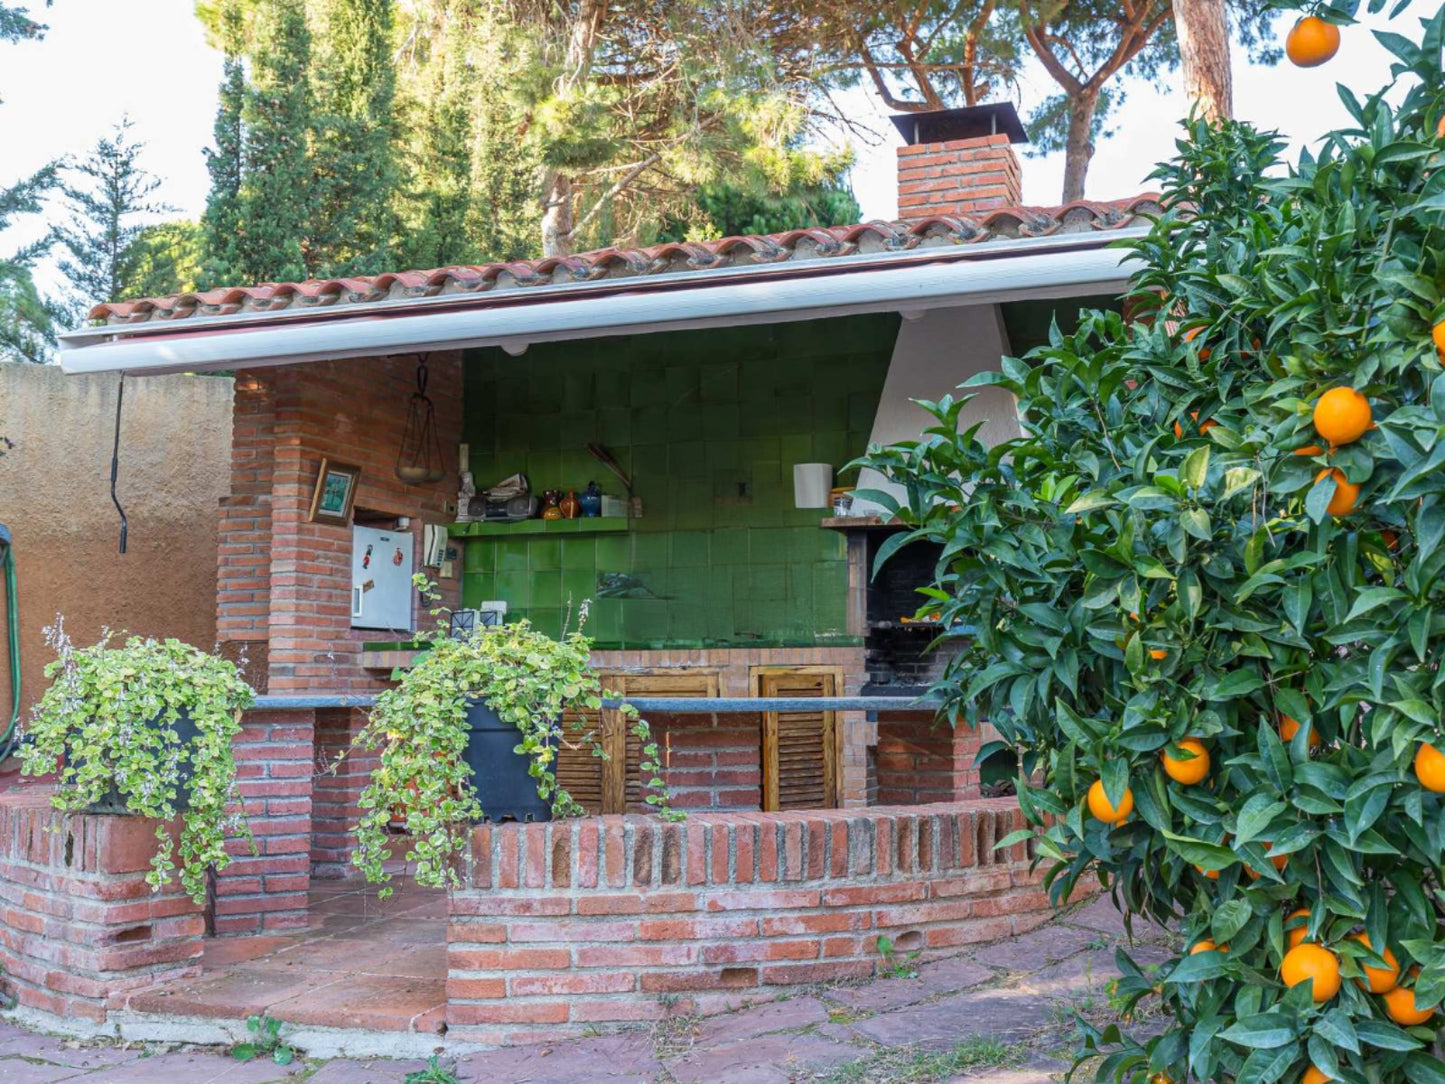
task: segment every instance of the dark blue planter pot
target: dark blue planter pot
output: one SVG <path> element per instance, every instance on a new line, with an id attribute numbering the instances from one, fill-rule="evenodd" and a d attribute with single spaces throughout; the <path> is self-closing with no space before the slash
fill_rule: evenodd
<path id="1" fill-rule="evenodd" d="M 109 815 L 132 815 L 117 787 L 113 782 L 108 792 L 98 800 L 85 808 L 86 813 Z M 179 764 L 179 775 L 175 807 L 178 813 L 189 811 L 190 783 L 194 773 L 194 765 L 189 758 Z M 200 734 L 188 710 L 181 709 L 173 726 L 178 738 L 176 745 L 185 747 L 193 744 Z"/>
<path id="2" fill-rule="evenodd" d="M 508 820 L 541 822 L 551 820 L 551 804 L 538 796 L 536 780 L 529 773 L 530 757 L 513 751 L 521 738 L 517 726 L 505 721 L 484 701 L 471 701 L 467 710 L 468 743 L 465 757 L 485 820 L 496 822 Z"/>

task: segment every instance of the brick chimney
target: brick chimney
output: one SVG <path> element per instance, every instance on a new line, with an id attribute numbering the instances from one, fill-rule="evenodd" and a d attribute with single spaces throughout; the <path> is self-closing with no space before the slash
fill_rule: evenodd
<path id="1" fill-rule="evenodd" d="M 907 144 L 897 149 L 898 189 L 898 216 L 903 221 L 916 221 L 938 215 L 974 215 L 994 208 L 1019 205 L 1022 199 L 1020 164 L 1011 144 L 1027 142 L 1027 136 L 1012 104 L 1005 102 L 964 108 L 897 115 L 891 118 Z"/>

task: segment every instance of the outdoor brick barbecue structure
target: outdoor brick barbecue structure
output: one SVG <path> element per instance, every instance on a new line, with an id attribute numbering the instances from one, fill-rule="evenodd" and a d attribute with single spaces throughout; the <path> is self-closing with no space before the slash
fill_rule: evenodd
<path id="1" fill-rule="evenodd" d="M 412 634 L 433 620 L 421 598 L 400 597 L 381 624 L 363 619 L 370 581 L 351 567 L 366 530 L 406 536 L 427 558 L 407 566 L 400 537 L 389 574 L 426 572 L 448 607 L 507 613 L 557 637 L 587 599 L 593 663 L 609 689 L 644 710 L 684 823 L 663 823 L 640 802 L 640 758 L 610 702 L 597 713 L 612 756 L 559 763 L 558 774 L 590 815 L 570 822 L 475 827 L 464 887 L 449 898 L 447 1013 L 449 1035 L 497 1044 L 769 998 L 798 984 L 876 974 L 880 936 L 933 956 L 1043 922 L 1049 906 L 1025 844 L 993 849 L 1021 820 L 1012 799 L 982 799 L 976 753 L 989 733 L 952 727 L 917 697 L 940 672 L 939 656 L 921 654 L 933 631 L 911 619 L 937 556 L 914 554 L 870 592 L 874 556 L 896 524 L 831 492 L 821 501 L 797 483 L 826 467 L 847 484 L 868 444 L 916 438 L 927 423 L 915 406 L 1070 324 L 1067 300 L 1106 305 L 1126 278 L 1108 245 L 1159 208 L 1153 197 L 1045 208 L 1024 206 L 1015 143 L 1023 133 L 1008 105 L 900 118 L 898 219 L 337 280 L 251 285 L 98 306 L 95 325 L 65 337 L 66 370 L 235 372 L 231 484 L 219 510 L 217 638 L 264 698 L 245 716 L 237 746 L 238 788 L 258 849 L 236 844 L 205 915 L 216 937 L 277 941 L 317 926 L 312 889 L 353 876 L 348 835 L 371 762 L 348 751 L 371 699 L 420 656 Z M 0 796 L 0 898 L 16 917 L 0 951 L 23 1007 L 99 1020 L 136 985 L 195 968 L 202 916 L 168 891 L 136 911 L 139 865 L 104 854 L 77 867 L 62 841 L 127 837 L 136 829 L 50 815 L 29 797 Z M 507 522 L 458 503 L 463 464 L 479 490 L 524 473 L 535 491 L 601 484 L 616 514 L 591 520 Z M 427 366 L 442 477 L 412 485 L 397 471 L 420 362 Z M 36 919 L 73 881 L 98 900 L 92 918 L 67 920 L 72 945 L 45 969 Z M 1012 399 L 985 388 L 960 417 L 991 442 L 1018 434 Z M 354 505 L 330 519 L 314 514 L 325 464 L 355 468 Z"/>

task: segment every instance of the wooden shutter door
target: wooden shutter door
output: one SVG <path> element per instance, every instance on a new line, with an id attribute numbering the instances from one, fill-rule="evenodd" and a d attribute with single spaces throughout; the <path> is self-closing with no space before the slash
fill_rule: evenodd
<path id="1" fill-rule="evenodd" d="M 836 734 L 836 713 L 830 710 L 762 712 L 763 811 L 772 811 L 837 807 Z M 820 697 L 836 695 L 837 679 L 835 673 L 798 670 L 763 670 L 758 676 L 759 695 L 766 697 Z"/>
<path id="2" fill-rule="evenodd" d="M 559 785 L 590 814 L 599 814 L 610 811 L 605 807 L 606 774 L 618 758 L 609 745 L 609 716 L 615 729 L 616 712 L 605 711 L 600 713 L 570 714 L 564 716 L 562 727 L 564 742 L 558 750 L 555 772 Z M 585 736 L 590 732 L 599 744 L 613 754 L 610 761 L 594 755 L 593 742 Z"/>

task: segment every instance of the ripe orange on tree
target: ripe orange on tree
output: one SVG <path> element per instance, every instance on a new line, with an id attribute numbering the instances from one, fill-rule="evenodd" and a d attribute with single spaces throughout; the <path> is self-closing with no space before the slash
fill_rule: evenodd
<path id="1" fill-rule="evenodd" d="M 1315 478 L 1316 484 L 1327 476 L 1332 477 L 1336 487 L 1326 508 L 1327 513 L 1337 517 L 1349 514 L 1354 508 L 1359 497 L 1360 486 L 1348 481 L 1343 471 L 1338 468 L 1326 468 L 1318 473 Z"/>
<path id="2" fill-rule="evenodd" d="M 1312 1064 L 1305 1072 L 1301 1079 L 1301 1084 L 1325 1084 L 1334 1079 L 1327 1075 L 1316 1066 Z"/>
<path id="3" fill-rule="evenodd" d="M 1122 824 L 1133 810 L 1134 802 L 1131 788 L 1126 789 L 1117 808 L 1108 799 L 1102 780 L 1096 780 L 1091 786 L 1087 794 L 1087 804 L 1090 814 L 1096 819 L 1107 824 L 1114 825 Z"/>
<path id="4" fill-rule="evenodd" d="M 1318 1002 L 1328 1001 L 1337 994 L 1341 986 L 1341 978 L 1339 960 L 1333 952 L 1321 946 L 1306 942 L 1288 951 L 1283 958 L 1280 971 L 1282 981 L 1291 988 L 1304 982 L 1310 982 L 1313 1001 Z"/>
<path id="5" fill-rule="evenodd" d="M 1298 456 L 1304 456 L 1311 457 L 1324 454 L 1324 449 L 1315 444 L 1310 444 L 1295 450 L 1292 454 Z"/>
<path id="6" fill-rule="evenodd" d="M 1432 333 L 1432 338 L 1438 354 L 1445 359 L 1445 319 L 1433 326 Z M 1437 136 L 1445 138 L 1445 116 L 1441 117 L 1440 126 L 1437 130 Z"/>
<path id="7" fill-rule="evenodd" d="M 1287 715 L 1280 714 L 1279 734 L 1282 741 L 1288 743 L 1293 740 L 1301 725 L 1298 721 Z M 1310 748 L 1317 748 L 1321 743 L 1322 739 L 1314 727 L 1310 726 L 1307 741 Z"/>
<path id="8" fill-rule="evenodd" d="M 1421 743 L 1414 760 L 1414 771 L 1422 786 L 1435 793 L 1445 793 L 1445 755 L 1431 743 Z"/>
<path id="9" fill-rule="evenodd" d="M 1338 52 L 1341 38 L 1339 28 L 1312 15 L 1299 19 L 1287 36 L 1286 52 L 1291 62 L 1300 67 L 1313 67 L 1326 63 Z"/>
<path id="10" fill-rule="evenodd" d="M 1406 1027 L 1424 1024 L 1434 1015 L 1434 1009 L 1421 1009 L 1416 1003 L 1413 987 L 1397 986 L 1383 996 L 1387 1013 L 1394 1022 Z M 1418 969 L 1412 969 L 1410 974 L 1412 981 L 1418 973 Z"/>
<path id="11" fill-rule="evenodd" d="M 1211 762 L 1208 750 L 1198 738 L 1187 737 L 1178 741 L 1174 745 L 1193 754 L 1191 759 L 1178 758 L 1170 756 L 1168 746 L 1161 754 L 1164 771 L 1173 780 L 1185 785 L 1195 785 L 1202 781 L 1209 773 Z"/>
<path id="12" fill-rule="evenodd" d="M 1374 967 L 1361 963 L 1360 965 L 1365 975 L 1365 981 L 1355 980 L 1360 987 L 1376 994 L 1384 994 L 1394 989 L 1398 984 L 1401 969 L 1392 951 L 1387 946 L 1381 955 L 1389 966 L 1385 968 Z M 1366 933 L 1352 934 L 1351 938 L 1367 948 L 1372 948 L 1369 937 Z"/>
<path id="13" fill-rule="evenodd" d="M 1151 659 L 1158 661 L 1166 658 L 1168 654 L 1167 650 L 1161 649 L 1149 649 L 1148 653 Z"/>
<path id="14" fill-rule="evenodd" d="M 1339 386 L 1326 391 L 1316 403 L 1313 412 L 1313 423 L 1316 430 L 1330 445 L 1336 447 L 1352 443 L 1365 434 L 1372 426 L 1372 412 L 1368 399 L 1353 387 Z"/>
<path id="15" fill-rule="evenodd" d="M 1208 430 L 1220 424 L 1213 419 L 1209 419 L 1199 425 L 1198 430 L 1201 435 L 1207 433 Z M 1183 435 L 1183 431 L 1178 421 L 1175 421 L 1173 428 L 1176 439 L 1182 439 Z M 1199 412 L 1191 410 L 1190 415 L 1191 419 L 1198 421 Z"/>
<path id="16" fill-rule="evenodd" d="M 1211 939 L 1202 939 L 1189 949 L 1189 954 L 1193 955 L 1208 951 L 1219 951 L 1223 953 L 1228 953 L 1228 946 L 1219 946 Z"/>
<path id="17" fill-rule="evenodd" d="M 1283 872 L 1288 862 L 1288 855 L 1278 855 L 1270 858 L 1270 862 L 1278 872 Z M 1246 865 L 1245 870 L 1251 880 L 1258 880 L 1261 875 L 1254 869 Z M 1260 840 L 1261 844 L 1266 850 L 1272 845 L 1270 841 Z"/>

